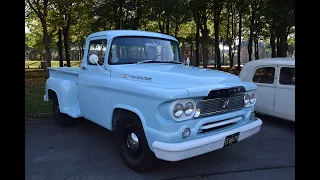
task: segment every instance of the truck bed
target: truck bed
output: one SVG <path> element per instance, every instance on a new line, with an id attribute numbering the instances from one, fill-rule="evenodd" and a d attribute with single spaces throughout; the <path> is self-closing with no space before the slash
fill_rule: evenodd
<path id="1" fill-rule="evenodd" d="M 49 77 L 56 78 L 67 79 L 73 81 L 77 81 L 78 76 L 80 71 L 80 67 L 50 67 L 49 70 Z"/>

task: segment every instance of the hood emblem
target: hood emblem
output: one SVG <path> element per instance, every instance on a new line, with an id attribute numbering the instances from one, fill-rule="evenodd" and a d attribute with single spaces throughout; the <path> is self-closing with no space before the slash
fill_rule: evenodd
<path id="1" fill-rule="evenodd" d="M 226 108 L 228 106 L 229 100 L 230 99 L 226 100 L 222 106 L 222 108 Z"/>

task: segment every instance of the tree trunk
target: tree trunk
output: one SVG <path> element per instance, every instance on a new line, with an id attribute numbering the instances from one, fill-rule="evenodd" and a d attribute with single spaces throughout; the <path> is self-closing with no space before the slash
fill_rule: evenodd
<path id="1" fill-rule="evenodd" d="M 207 68 L 208 63 L 207 59 L 208 61 L 208 48 L 209 32 L 207 26 L 207 17 L 205 13 L 203 13 L 203 22 L 202 22 L 204 27 L 200 30 L 203 30 L 201 31 L 203 39 L 203 68 Z"/>
<path id="2" fill-rule="evenodd" d="M 232 62 L 230 61 L 231 59 L 231 38 L 229 37 L 230 29 L 230 7 L 228 7 L 228 11 L 227 22 L 227 38 L 226 36 L 229 49 L 229 54 L 228 52 L 229 58 L 229 62 Z"/>
<path id="3" fill-rule="evenodd" d="M 257 48 L 256 52 L 257 56 L 256 54 L 256 59 L 260 59 L 259 54 L 259 39 L 255 40 L 257 41 Z"/>
<path id="4" fill-rule="evenodd" d="M 179 18 L 176 18 L 175 25 L 175 36 L 174 34 L 175 38 L 177 38 L 179 28 L 178 19 Z"/>
<path id="5" fill-rule="evenodd" d="M 270 40 L 271 50 L 272 52 L 271 57 L 274 58 L 276 57 L 276 45 L 275 40 L 276 40 L 274 28 L 275 28 L 275 23 L 274 20 L 271 24 L 270 29 Z"/>
<path id="6" fill-rule="evenodd" d="M 279 52 L 278 57 L 286 57 L 286 53 L 287 47 L 286 48 L 287 39 L 286 34 L 287 36 L 287 26 L 283 23 L 281 23 L 279 27 L 280 28 L 279 31 L 279 41 L 280 39 L 279 48 Z"/>
<path id="7" fill-rule="evenodd" d="M 81 56 L 81 60 L 83 60 L 84 52 L 84 43 L 82 43 L 81 46 L 81 53 L 82 51 Z"/>
<path id="8" fill-rule="evenodd" d="M 47 28 L 46 22 L 42 19 L 41 22 L 43 29 L 43 36 L 45 37 L 43 37 L 45 49 L 45 56 L 46 66 L 47 70 L 46 68 L 46 74 L 48 78 L 49 76 L 49 72 L 48 67 L 51 67 L 51 48 L 50 50 L 51 39 L 48 33 Z"/>
<path id="9" fill-rule="evenodd" d="M 231 3 L 231 9 L 232 11 L 231 22 L 232 20 L 231 25 L 232 29 L 231 29 L 232 31 L 229 48 L 229 57 L 231 54 L 230 63 L 230 64 L 231 69 L 234 65 L 233 62 L 234 56 L 234 52 L 231 50 L 233 50 L 232 47 L 232 40 L 234 45 L 233 47 L 235 50 L 235 44 L 234 39 L 235 39 L 234 35 L 235 37 L 234 28 L 234 13 L 233 6 Z"/>
<path id="10" fill-rule="evenodd" d="M 190 49 L 190 62 L 192 62 L 193 58 L 193 42 L 191 40 Z"/>
<path id="11" fill-rule="evenodd" d="M 137 0 L 137 7 L 136 16 L 134 20 L 134 24 L 133 29 L 135 30 L 139 28 L 140 22 L 139 24 L 141 16 L 143 8 L 142 8 L 140 0 Z"/>
<path id="12" fill-rule="evenodd" d="M 58 33 L 58 40 L 57 44 L 59 57 L 59 66 L 62 67 L 63 67 L 63 52 L 62 37 L 62 32 L 61 28 L 59 28 Z"/>
<path id="13" fill-rule="evenodd" d="M 248 49 L 249 61 L 253 60 L 252 59 L 252 46 L 253 34 L 253 30 L 255 18 L 255 6 L 252 6 L 252 14 L 250 28 L 250 35 L 248 45 Z"/>
<path id="14" fill-rule="evenodd" d="M 187 59 L 184 58 L 185 48 L 185 41 L 182 41 L 182 48 L 181 46 L 182 54 L 181 52 L 183 60 L 185 63 L 186 61 L 185 60 Z"/>
<path id="15" fill-rule="evenodd" d="M 170 33 L 170 21 L 169 16 L 166 21 L 166 34 L 169 35 Z"/>
<path id="16" fill-rule="evenodd" d="M 79 44 L 79 61 L 83 60 L 82 59 L 82 52 L 83 54 L 81 44 Z"/>
<path id="17" fill-rule="evenodd" d="M 277 53 L 277 57 L 279 57 L 280 53 L 280 38 L 277 34 L 277 41 L 276 45 Z"/>
<path id="18" fill-rule="evenodd" d="M 202 49 L 201 54 L 200 52 L 202 62 L 203 68 L 207 68 L 207 60 L 205 63 L 205 56 L 204 58 L 205 54 L 205 46 L 203 41 L 202 43 L 201 46 L 202 44 L 201 49 Z"/>
<path id="19" fill-rule="evenodd" d="M 66 58 L 65 59 L 67 63 L 67 67 L 71 67 L 70 62 L 70 58 L 69 43 L 68 39 L 69 35 L 69 30 L 67 26 L 64 26 L 63 29 L 64 42 L 65 54 Z"/>
<path id="20" fill-rule="evenodd" d="M 239 37 L 238 52 L 238 64 L 237 68 L 240 69 L 241 69 L 240 65 L 241 61 L 240 56 L 241 52 L 240 54 L 241 48 L 241 39 L 242 25 L 242 8 L 239 13 Z"/>
<path id="21" fill-rule="evenodd" d="M 258 38 L 255 38 L 255 42 L 254 40 L 255 46 L 255 58 L 256 60 L 259 59 L 259 49 Z"/>
<path id="22" fill-rule="evenodd" d="M 286 54 L 288 50 L 288 43 L 287 39 L 289 35 L 290 31 L 290 28 L 292 27 L 288 26 L 286 35 L 285 36 L 285 43 L 286 41 L 285 46 L 285 50 Z"/>
<path id="23" fill-rule="evenodd" d="M 196 53 L 195 51 L 196 59 L 196 65 L 198 68 L 200 64 L 199 61 L 199 37 L 200 39 L 199 35 L 200 37 L 199 32 L 199 24 L 196 24 Z"/>
<path id="24" fill-rule="evenodd" d="M 159 29 L 161 33 L 164 33 L 164 25 L 162 25 L 160 20 L 158 20 Z"/>
<path id="25" fill-rule="evenodd" d="M 214 27 L 215 43 L 214 41 L 215 46 L 215 50 L 216 58 L 215 60 L 217 64 L 217 70 L 221 70 L 221 61 L 220 56 L 219 39 L 219 31 L 220 15 L 221 11 L 220 7 L 216 7 L 215 9 L 214 16 Z"/>
<path id="26" fill-rule="evenodd" d="M 257 42 L 255 37 L 254 39 L 254 52 L 255 60 L 257 60 L 256 51 L 257 53 Z"/>
<path id="27" fill-rule="evenodd" d="M 222 55 L 222 63 L 223 61 L 222 65 L 226 65 L 225 64 L 224 58 L 225 60 L 224 55 L 224 44 L 223 42 Z"/>

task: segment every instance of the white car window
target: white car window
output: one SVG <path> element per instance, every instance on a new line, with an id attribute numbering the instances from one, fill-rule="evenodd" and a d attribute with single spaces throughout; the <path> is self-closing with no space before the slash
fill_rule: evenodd
<path id="1" fill-rule="evenodd" d="M 295 68 L 291 67 L 281 67 L 280 71 L 280 75 L 279 82 L 281 85 L 290 85 L 295 86 Z"/>
<path id="2" fill-rule="evenodd" d="M 260 68 L 259 68 L 255 71 L 252 81 L 257 83 L 272 84 L 274 83 L 275 68 L 273 67 L 262 67 Z"/>

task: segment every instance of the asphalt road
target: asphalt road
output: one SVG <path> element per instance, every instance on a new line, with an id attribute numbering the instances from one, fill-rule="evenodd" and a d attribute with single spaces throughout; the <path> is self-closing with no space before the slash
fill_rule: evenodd
<path id="1" fill-rule="evenodd" d="M 125 166 L 121 160 L 116 147 L 113 142 L 111 132 L 93 123 L 83 120 L 75 126 L 66 128 L 61 128 L 54 124 L 53 119 L 42 119 L 32 120 L 26 119 L 26 147 L 25 151 L 26 165 L 26 180 L 94 180 L 119 179 L 124 180 L 143 179 L 147 180 L 158 179 L 183 179 L 190 180 L 195 179 L 236 180 L 246 180 L 244 179 L 261 180 L 267 179 L 278 180 L 291 180 L 295 179 L 295 136 L 294 123 L 284 121 L 284 120 L 261 116 L 264 123 L 259 133 L 249 138 L 231 146 L 206 154 L 196 157 L 178 162 L 164 162 L 148 173 L 140 174 L 134 172 Z"/>

